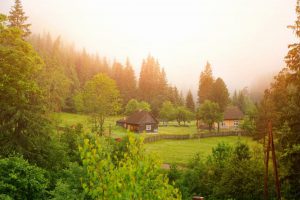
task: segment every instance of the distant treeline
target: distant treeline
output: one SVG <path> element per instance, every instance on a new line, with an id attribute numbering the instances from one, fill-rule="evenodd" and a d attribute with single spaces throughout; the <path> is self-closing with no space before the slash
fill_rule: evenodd
<path id="1" fill-rule="evenodd" d="M 160 65 L 157 59 L 150 55 L 142 61 L 141 70 L 138 80 L 128 57 L 125 64 L 120 63 L 116 59 L 111 64 L 106 57 L 101 57 L 98 55 L 90 54 L 84 49 L 80 51 L 75 50 L 74 46 L 69 44 L 65 44 L 60 37 L 54 39 L 49 33 L 40 35 L 31 35 L 29 41 L 34 47 L 45 62 L 45 67 L 40 75 L 40 83 L 44 88 L 48 98 L 49 108 L 54 111 L 62 111 L 75 112 L 76 108 L 74 104 L 74 97 L 79 90 L 83 87 L 88 80 L 98 73 L 104 73 L 116 81 L 119 90 L 121 94 L 123 105 L 126 105 L 129 100 L 133 98 L 146 101 L 150 104 L 154 113 L 158 113 L 158 109 L 162 104 L 162 102 L 168 100 L 175 104 L 183 104 L 183 97 L 175 86 L 168 84 L 165 71 Z"/>

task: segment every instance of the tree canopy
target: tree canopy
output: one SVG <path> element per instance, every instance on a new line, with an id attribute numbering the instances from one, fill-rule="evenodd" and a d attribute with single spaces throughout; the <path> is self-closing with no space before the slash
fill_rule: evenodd
<path id="1" fill-rule="evenodd" d="M 9 13 L 8 19 L 9 21 L 9 26 L 11 27 L 15 27 L 22 31 L 22 37 L 26 37 L 30 35 L 31 33 L 30 28 L 31 24 L 26 23 L 26 21 L 28 18 L 23 10 L 22 5 L 20 0 L 15 0 L 15 4 L 14 5 Z"/>
<path id="2" fill-rule="evenodd" d="M 110 78 L 104 74 L 97 74 L 92 79 L 87 82 L 82 92 L 82 96 L 83 108 L 84 111 L 92 116 L 94 121 L 94 128 L 96 132 L 103 134 L 103 127 L 104 121 L 106 117 L 115 114 L 120 108 L 120 95 L 116 85 L 115 81 Z"/>
<path id="3" fill-rule="evenodd" d="M 222 119 L 222 114 L 220 110 L 219 106 L 217 103 L 207 100 L 202 104 L 201 104 L 197 111 L 199 118 L 205 123 L 209 126 L 209 130 L 211 130 L 213 128 L 213 124 L 216 122 L 220 122 Z"/>

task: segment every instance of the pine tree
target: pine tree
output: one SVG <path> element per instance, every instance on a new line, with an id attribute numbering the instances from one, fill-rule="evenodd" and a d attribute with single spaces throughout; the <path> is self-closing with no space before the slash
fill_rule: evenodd
<path id="1" fill-rule="evenodd" d="M 217 78 L 213 85 L 211 95 L 211 100 L 215 102 L 219 105 L 221 112 L 224 112 L 225 109 L 228 104 L 229 100 L 229 93 L 225 83 L 224 82 L 221 78 Z"/>
<path id="2" fill-rule="evenodd" d="M 190 111 L 194 112 L 195 110 L 195 105 L 191 90 L 189 90 L 186 97 L 186 106 Z"/>
<path id="3" fill-rule="evenodd" d="M 154 115 L 158 115 L 159 111 L 159 109 L 162 105 L 162 104 L 167 98 L 166 92 L 167 90 L 167 81 L 166 76 L 164 70 L 160 68 L 159 62 L 156 60 L 150 54 L 145 61 L 144 59 L 143 61 L 140 73 L 138 91 L 139 89 L 139 99 L 146 101 L 151 104 L 152 111 Z"/>
<path id="4" fill-rule="evenodd" d="M 180 91 L 180 93 L 178 101 L 178 105 L 183 106 L 185 105 L 185 99 L 182 91 Z"/>
<path id="5" fill-rule="evenodd" d="M 237 92 L 235 89 L 233 96 L 232 95 L 232 100 L 231 101 L 233 105 L 237 105 L 238 103 L 238 99 Z"/>
<path id="6" fill-rule="evenodd" d="M 125 66 L 123 74 L 123 83 L 122 83 L 124 86 L 124 93 L 123 100 L 125 104 L 131 99 L 136 97 L 136 86 L 137 88 L 136 77 L 134 71 L 130 62 L 128 58 L 127 58 L 126 62 L 126 66 Z"/>
<path id="7" fill-rule="evenodd" d="M 20 0 L 15 0 L 15 4 L 14 5 L 9 13 L 10 13 L 8 17 L 9 22 L 9 26 L 12 27 L 16 27 L 23 31 L 23 35 L 22 33 L 23 38 L 28 36 L 32 33 L 31 32 L 29 27 L 32 25 L 25 22 L 28 18 L 29 17 L 25 16 L 25 11 L 24 13 L 23 8 Z"/>
<path id="8" fill-rule="evenodd" d="M 209 62 L 208 61 L 205 67 L 205 70 L 201 72 L 199 83 L 198 96 L 198 103 L 202 103 L 206 100 L 210 100 L 212 87 L 214 82 L 214 79 L 212 75 L 212 71 L 211 66 Z"/>

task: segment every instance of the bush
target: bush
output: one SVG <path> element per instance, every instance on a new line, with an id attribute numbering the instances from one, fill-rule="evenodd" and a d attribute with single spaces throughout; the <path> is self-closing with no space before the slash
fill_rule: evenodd
<path id="1" fill-rule="evenodd" d="M 47 195 L 46 191 L 49 181 L 45 177 L 45 171 L 37 166 L 31 165 L 25 160 L 21 157 L 15 156 L 7 158 L 0 159 L 0 192 L 2 195 L 3 199 L 22 199 L 22 200 L 46 199 Z"/>

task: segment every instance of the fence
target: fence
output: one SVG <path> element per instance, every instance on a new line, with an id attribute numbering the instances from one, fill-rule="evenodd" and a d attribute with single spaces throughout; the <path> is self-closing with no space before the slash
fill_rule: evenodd
<path id="1" fill-rule="evenodd" d="M 193 134 L 175 135 L 163 134 L 153 135 L 149 136 L 144 139 L 144 143 L 149 143 L 158 141 L 163 140 L 179 140 L 196 139 L 212 137 L 232 136 L 238 136 L 247 135 L 242 131 L 229 131 L 227 132 L 222 132 L 200 133 Z"/>

